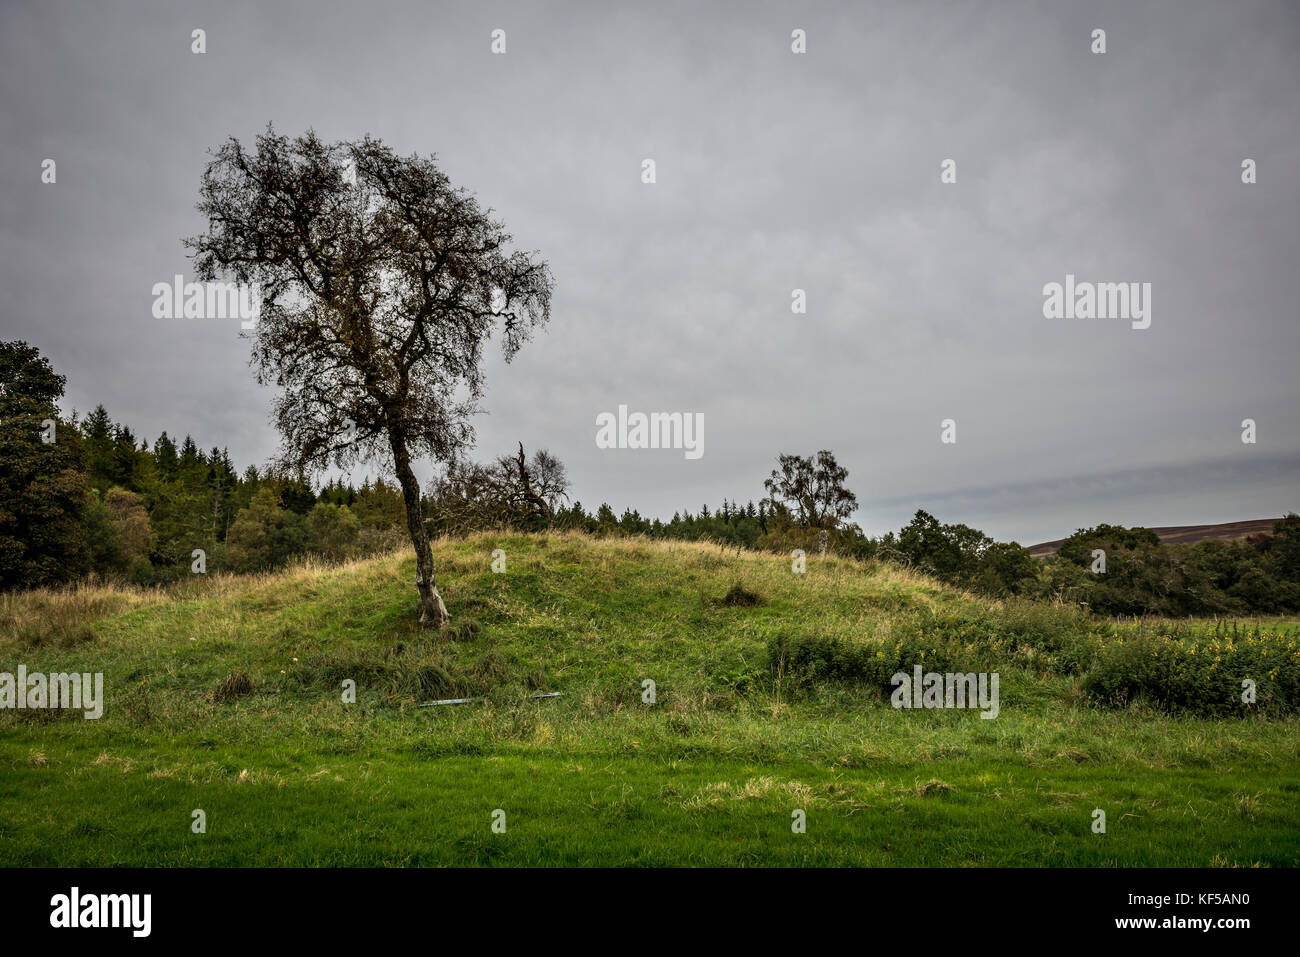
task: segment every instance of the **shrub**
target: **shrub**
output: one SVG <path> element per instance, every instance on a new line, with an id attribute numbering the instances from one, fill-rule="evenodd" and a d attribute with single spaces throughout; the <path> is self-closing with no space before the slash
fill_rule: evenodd
<path id="1" fill-rule="evenodd" d="M 1101 644 L 1100 628 L 1080 606 L 1010 599 L 996 615 L 997 630 L 1006 637 L 1012 649 L 1031 648 L 1045 656 L 1044 664 L 1060 674 L 1079 674 L 1085 671 L 1093 661 Z"/>
<path id="2" fill-rule="evenodd" d="M 1084 690 L 1095 699 L 1121 706 L 1140 698 L 1172 710 L 1212 716 L 1268 712 L 1290 712 L 1300 707 L 1300 637 L 1277 630 L 1260 630 L 1234 637 L 1226 635 L 1179 637 L 1141 632 L 1105 643 L 1084 680 Z M 1242 702 L 1242 682 L 1248 678 L 1256 683 L 1257 703 L 1249 704 Z"/>
<path id="3" fill-rule="evenodd" d="M 856 640 L 835 636 L 779 636 L 769 641 L 768 656 L 770 673 L 799 686 L 830 682 L 847 682 L 865 684 L 883 693 L 892 690 L 892 676 L 899 672 L 911 673 L 916 664 L 927 670 L 943 672 L 997 670 L 1009 649 L 1009 643 L 987 621 L 932 614 L 896 622 L 888 634 Z"/>

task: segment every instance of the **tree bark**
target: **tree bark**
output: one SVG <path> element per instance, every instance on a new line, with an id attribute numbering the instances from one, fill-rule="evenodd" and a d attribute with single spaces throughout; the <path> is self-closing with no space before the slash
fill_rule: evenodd
<path id="1" fill-rule="evenodd" d="M 399 429 L 390 432 L 390 445 L 393 451 L 396 473 L 402 489 L 409 533 L 416 553 L 420 615 L 419 622 L 421 627 L 432 626 L 440 630 L 450 625 L 450 617 L 436 586 L 431 547 L 423 518 L 419 484 L 411 468 L 405 437 Z"/>

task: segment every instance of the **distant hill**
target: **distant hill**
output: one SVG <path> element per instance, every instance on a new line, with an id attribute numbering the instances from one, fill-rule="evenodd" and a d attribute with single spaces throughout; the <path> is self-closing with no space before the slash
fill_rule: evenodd
<path id="1" fill-rule="evenodd" d="M 1270 518 L 1217 524 L 1182 526 L 1156 527 L 1152 529 L 1163 544 L 1193 544 L 1208 540 L 1238 540 L 1261 534 L 1271 534 L 1274 524 L 1281 518 Z M 1045 557 L 1054 553 L 1062 543 L 1063 539 L 1029 546 L 1029 551 L 1032 557 Z"/>

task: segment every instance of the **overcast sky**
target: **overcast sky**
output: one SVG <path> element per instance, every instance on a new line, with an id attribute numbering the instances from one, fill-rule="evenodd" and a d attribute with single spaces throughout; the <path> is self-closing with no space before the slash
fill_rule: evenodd
<path id="1" fill-rule="evenodd" d="M 436 154 L 448 175 L 498 212 L 522 248 L 539 250 L 556 277 L 551 325 L 509 364 L 491 360 L 477 455 L 546 445 L 568 465 L 576 499 L 663 516 L 727 498 L 758 499 L 778 453 L 834 449 L 862 506 L 856 518 L 870 535 L 901 526 L 918 507 L 1028 545 L 1104 521 L 1157 526 L 1264 518 L 1300 508 L 1300 311 L 1296 291 L 1300 261 L 1300 6 L 1294 3 L 546 3 L 25 3 L 0 5 L 0 337 L 30 341 L 69 379 L 65 407 L 85 412 L 99 402 L 143 438 L 190 433 L 203 447 L 227 446 L 240 469 L 274 453 L 269 394 L 255 387 L 238 321 L 153 319 L 151 286 L 191 271 L 180 240 L 205 226 L 194 206 L 207 151 L 230 135 L 249 142 L 264 126 L 336 140 L 371 134 L 403 153 Z M 705 455 L 690 461 L 678 450 L 598 450 L 595 417 L 622 404 L 634 410 L 703 412 Z M 1091 282 L 1151 282 L 1151 324 L 1043 317 L 1043 287 L 1070 274 Z M 1256 160 L 1258 183 L 1241 183 L 1242 159 Z M 807 314 L 790 312 L 794 288 L 807 290 Z M 41 183 L 42 159 L 57 161 L 57 183 Z M 1242 419 L 1257 421 L 1257 443 L 1241 442 Z M 492 55 L 490 33 L 505 30 L 507 54 Z M 793 29 L 806 30 L 807 54 L 791 53 Z M 956 160 L 956 184 L 940 182 L 941 162 Z M 657 183 L 641 183 L 644 158 L 656 160 Z M 206 30 L 206 54 L 190 53 L 195 28 Z M 945 418 L 956 420 L 956 444 L 940 443 Z M 1093 29 L 1106 30 L 1106 53 L 1091 53 Z"/>

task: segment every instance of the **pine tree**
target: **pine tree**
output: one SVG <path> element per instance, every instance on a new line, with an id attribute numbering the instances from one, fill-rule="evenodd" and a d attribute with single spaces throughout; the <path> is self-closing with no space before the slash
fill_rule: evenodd
<path id="1" fill-rule="evenodd" d="M 179 460 L 175 443 L 171 440 L 166 431 L 163 431 L 154 445 L 153 454 L 160 480 L 164 482 L 173 480 L 177 477 L 179 470 Z"/>
<path id="2" fill-rule="evenodd" d="M 102 493 L 113 484 L 111 475 L 112 469 L 114 438 L 114 426 L 104 406 L 100 404 L 90 413 L 82 424 L 81 431 L 84 441 L 87 468 L 91 485 Z"/>
<path id="3" fill-rule="evenodd" d="M 126 425 L 118 425 L 115 430 L 110 465 L 110 477 L 113 484 L 130 491 L 138 491 L 137 478 L 137 470 L 141 453 L 137 447 L 132 431 Z"/>
<path id="4" fill-rule="evenodd" d="M 89 488 L 85 467 L 85 454 L 78 430 L 60 421 L 56 404 L 63 394 L 65 380 L 35 348 L 19 341 L 0 343 L 0 587 L 51 585 L 77 578 L 88 569 L 90 556 L 85 524 Z M 46 423 L 54 424 L 52 436 Z"/>

